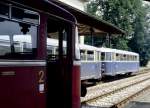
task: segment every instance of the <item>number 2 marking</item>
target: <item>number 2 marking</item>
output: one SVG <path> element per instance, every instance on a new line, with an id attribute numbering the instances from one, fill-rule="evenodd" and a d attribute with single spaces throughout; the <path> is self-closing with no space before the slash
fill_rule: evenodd
<path id="1" fill-rule="evenodd" d="M 39 71 L 38 76 L 39 74 L 39 83 L 44 83 L 44 71 Z"/>

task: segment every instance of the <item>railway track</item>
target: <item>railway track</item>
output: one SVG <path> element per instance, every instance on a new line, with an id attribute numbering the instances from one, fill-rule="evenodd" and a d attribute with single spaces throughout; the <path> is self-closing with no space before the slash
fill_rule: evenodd
<path id="1" fill-rule="evenodd" d="M 82 108 L 92 108 L 93 105 L 95 107 L 93 108 L 106 107 L 111 108 L 118 107 L 122 106 L 122 103 L 126 103 L 130 98 L 135 96 L 137 94 L 144 90 L 149 88 L 150 86 L 150 73 L 146 72 L 144 74 L 140 74 L 136 76 L 125 79 L 104 84 L 101 84 L 97 86 L 89 88 L 88 91 L 87 96 L 81 98 L 81 102 Z"/>

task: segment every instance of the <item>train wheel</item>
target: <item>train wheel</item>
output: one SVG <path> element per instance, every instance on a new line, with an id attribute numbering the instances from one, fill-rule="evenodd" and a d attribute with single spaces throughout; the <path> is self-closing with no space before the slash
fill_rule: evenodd
<path id="1" fill-rule="evenodd" d="M 85 85 L 81 85 L 81 97 L 85 97 L 86 93 L 87 93 L 87 89 Z"/>

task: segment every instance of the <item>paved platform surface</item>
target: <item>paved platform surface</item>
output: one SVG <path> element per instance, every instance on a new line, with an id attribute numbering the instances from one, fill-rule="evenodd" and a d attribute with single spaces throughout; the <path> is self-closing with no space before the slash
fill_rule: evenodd
<path id="1" fill-rule="evenodd" d="M 129 103 L 129 104 L 124 107 L 125 108 L 150 108 L 150 90 L 147 91 L 140 95 L 135 99 Z"/>

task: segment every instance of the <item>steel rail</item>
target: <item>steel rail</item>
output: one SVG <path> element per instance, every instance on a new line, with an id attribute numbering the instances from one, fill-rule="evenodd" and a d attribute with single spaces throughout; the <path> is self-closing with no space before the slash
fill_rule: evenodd
<path id="1" fill-rule="evenodd" d="M 140 73 L 139 77 L 140 75 L 139 80 L 138 82 L 137 80 L 137 76 L 135 82 L 127 85 L 119 88 L 117 89 L 111 90 L 113 91 L 106 92 L 103 94 L 98 95 L 88 99 L 82 100 L 81 101 L 81 105 L 83 106 L 87 104 L 85 103 L 89 103 L 90 101 L 90 103 L 96 101 L 98 99 L 103 98 L 116 93 L 125 89 L 129 87 L 131 87 L 140 83 L 142 83 L 142 82 L 150 79 L 150 75 L 148 76 L 149 72 L 148 74 L 149 69 L 144 69 L 144 72 L 142 69 L 144 76 L 140 76 L 142 75 Z M 121 101 L 116 104 L 114 104 L 110 103 L 112 104 L 112 108 L 117 108 L 115 107 L 121 108 L 117 106 L 121 106 L 123 103 L 127 103 L 125 101 L 129 100 L 130 97 L 130 96 L 129 95 L 129 98 Z M 141 81 L 141 77 L 143 78 Z M 132 98 L 134 95 L 133 93 L 133 96 L 131 96 Z M 148 86 L 146 89 L 149 88 Z M 137 93 L 138 94 L 141 92 Z M 146 77 L 147 75 L 148 77 Z M 84 108 L 86 108 L 85 106 Z M 96 108 L 98 108 L 97 106 Z M 129 81 L 130 83 L 130 80 Z"/>

